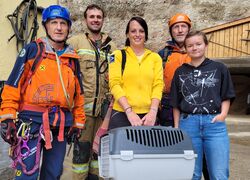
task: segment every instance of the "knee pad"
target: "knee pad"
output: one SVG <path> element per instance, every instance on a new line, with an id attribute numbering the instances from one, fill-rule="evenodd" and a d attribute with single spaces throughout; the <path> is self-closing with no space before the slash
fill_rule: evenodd
<path id="1" fill-rule="evenodd" d="M 73 158 L 73 164 L 83 164 L 88 162 L 90 158 L 91 147 L 91 143 L 89 142 L 79 142 L 79 141 L 74 143 Z"/>

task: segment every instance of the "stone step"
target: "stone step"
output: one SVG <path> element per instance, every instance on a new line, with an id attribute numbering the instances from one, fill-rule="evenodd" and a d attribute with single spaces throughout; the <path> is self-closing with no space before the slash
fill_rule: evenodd
<path id="1" fill-rule="evenodd" d="M 230 142 L 233 143 L 249 146 L 250 146 L 250 115 L 229 115 L 226 120 L 227 125 L 228 129 L 229 136 L 230 138 Z"/>
<path id="2" fill-rule="evenodd" d="M 245 133 L 249 132 L 250 134 L 250 115 L 229 115 L 226 120 L 227 125 L 228 129 L 228 132 L 231 133 L 240 133 L 247 132 Z M 244 135 L 248 135 L 246 134 L 241 134 Z"/>

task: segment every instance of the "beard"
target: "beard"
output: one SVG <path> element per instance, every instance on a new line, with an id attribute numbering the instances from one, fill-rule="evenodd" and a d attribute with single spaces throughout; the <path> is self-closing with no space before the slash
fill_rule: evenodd
<path id="1" fill-rule="evenodd" d="M 96 30 L 90 29 L 89 28 L 90 32 L 92 32 L 94 34 L 99 34 L 101 30 L 101 29 Z"/>
<path id="2" fill-rule="evenodd" d="M 88 26 L 87 25 L 88 30 L 92 33 L 95 34 L 99 34 L 101 32 L 101 28 L 97 29 L 94 29 Z"/>

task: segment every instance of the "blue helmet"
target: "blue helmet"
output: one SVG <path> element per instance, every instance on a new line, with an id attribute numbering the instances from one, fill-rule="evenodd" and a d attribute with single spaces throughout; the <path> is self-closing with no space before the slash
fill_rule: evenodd
<path id="1" fill-rule="evenodd" d="M 42 15 L 42 23 L 44 24 L 50 19 L 61 18 L 67 21 L 70 27 L 72 23 L 70 18 L 70 14 L 68 10 L 67 8 L 66 10 L 66 8 L 59 5 L 52 5 L 48 7 L 43 10 Z"/>

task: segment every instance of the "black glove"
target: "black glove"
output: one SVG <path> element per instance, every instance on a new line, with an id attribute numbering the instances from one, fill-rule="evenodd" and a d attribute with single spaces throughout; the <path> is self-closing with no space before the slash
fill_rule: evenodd
<path id="1" fill-rule="evenodd" d="M 17 143 L 17 139 L 16 132 L 17 134 L 16 127 L 16 126 L 12 119 L 7 119 L 1 122 L 1 136 L 5 142 L 9 143 L 11 145 L 15 145 Z"/>
<path id="2" fill-rule="evenodd" d="M 67 140 L 68 144 L 74 143 L 75 141 L 79 139 L 81 135 L 81 131 L 83 130 L 80 129 L 75 127 L 71 127 L 67 135 Z"/>

